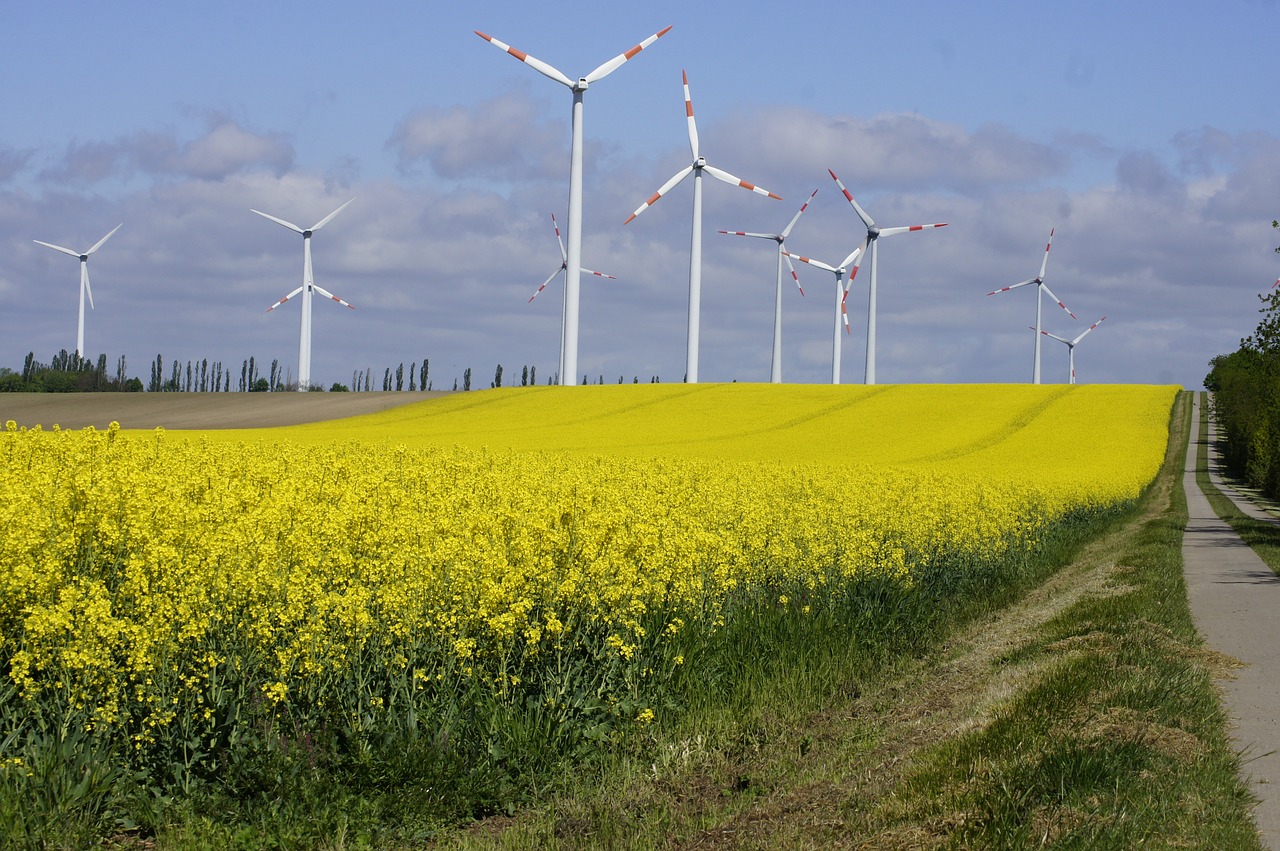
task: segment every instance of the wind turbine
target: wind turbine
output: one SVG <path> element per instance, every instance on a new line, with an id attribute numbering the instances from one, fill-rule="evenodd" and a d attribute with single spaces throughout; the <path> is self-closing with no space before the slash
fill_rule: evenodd
<path id="1" fill-rule="evenodd" d="M 583 95 L 590 85 L 601 80 L 672 29 L 668 26 L 574 82 L 556 68 L 477 30 L 477 35 L 551 79 L 568 87 L 573 93 L 568 219 L 567 223 L 568 237 L 563 329 L 561 382 L 573 385 L 572 376 L 577 374 L 581 256 L 582 208 Z"/>
<path id="2" fill-rule="evenodd" d="M 1051 244 L 1055 229 L 1051 229 L 1040 271 L 1036 277 L 986 294 L 989 296 L 1034 284 L 1037 288 L 1036 323 L 1033 330 L 1037 332 L 1035 336 L 1033 376 L 1033 384 L 1041 384 L 1041 351 L 1040 340 L 1042 328 L 1042 318 L 1041 291 L 1047 292 L 1058 305 L 1074 319 L 1078 318 L 1048 288 L 1044 281 Z"/>
<path id="3" fill-rule="evenodd" d="M 1087 335 L 1108 317 L 1104 316 L 1072 340 L 1068 340 L 1053 334 L 1047 331 L 1041 330 L 1040 334 L 1050 337 L 1063 343 L 1068 347 L 1069 357 L 1069 384 L 1076 385 L 1076 372 L 1074 364 L 1074 347 Z"/>
<path id="4" fill-rule="evenodd" d="M 562 259 L 560 266 L 540 285 L 528 301 L 532 303 L 535 299 L 557 275 L 564 271 L 567 275 L 568 263 L 566 251 L 555 216 L 551 213 L 551 218 L 556 235 Z M 564 381 L 565 354 L 564 347 L 565 314 L 567 306 L 567 287 L 563 298 L 565 303 L 562 307 L 562 333 L 559 365 L 561 381 Z M 599 277 L 617 280 L 614 276 L 582 268 L 581 272 Z"/>
<path id="5" fill-rule="evenodd" d="M 694 175 L 694 195 L 690 260 L 689 293 L 689 311 L 687 341 L 686 382 L 692 384 L 698 382 L 698 363 L 700 308 L 702 215 L 702 176 L 704 171 L 725 182 L 780 201 L 780 196 L 707 164 L 705 158 L 700 155 L 698 138 L 686 72 L 682 71 L 688 132 L 693 161 L 670 179 L 652 196 L 633 212 L 623 224 L 628 224 L 691 173 Z"/>
<path id="6" fill-rule="evenodd" d="M 77 332 L 76 353 L 78 357 L 85 357 L 84 340 L 85 298 L 88 297 L 90 308 L 94 308 L 87 266 L 89 256 L 98 250 L 123 225 L 122 223 L 114 228 L 88 250 L 82 253 L 60 246 L 38 240 L 32 240 L 39 244 L 79 259 L 80 263 L 80 289 Z"/>
<path id="7" fill-rule="evenodd" d="M 802 297 L 804 293 L 789 255 L 784 249 L 785 240 L 818 190 L 816 188 L 783 231 L 779 233 L 758 233 L 735 231 L 718 231 L 723 234 L 775 240 L 778 248 L 773 345 L 771 364 L 771 383 L 781 383 L 781 337 L 782 323 L 781 319 L 782 301 L 783 261 L 787 265 Z"/>
<path id="8" fill-rule="evenodd" d="M 833 171 L 829 169 L 829 173 L 867 229 L 867 234 L 863 244 L 870 256 L 870 269 L 868 325 L 864 382 L 869 385 L 876 384 L 876 336 L 878 239 L 902 233 L 945 227 L 948 223 L 938 223 L 887 228 L 880 228 L 843 185 Z"/>
<path id="9" fill-rule="evenodd" d="M 789 257 L 794 257 L 805 263 L 834 273 L 836 285 L 835 320 L 833 333 L 832 384 L 840 384 L 841 350 L 841 338 L 840 333 L 842 321 L 846 333 L 849 333 L 849 324 L 847 315 L 846 304 L 849 287 L 861 264 L 866 243 L 856 248 L 837 266 L 832 266 L 817 260 L 783 251 Z M 855 263 L 851 268 L 849 263 Z M 849 275 L 846 281 L 846 271 Z"/>
<path id="10" fill-rule="evenodd" d="M 298 391 L 303 392 L 308 390 L 310 382 L 311 350 L 311 312 L 313 291 L 351 309 L 355 309 L 353 305 L 341 299 L 314 283 L 311 253 L 311 238 L 313 234 L 333 219 L 355 199 L 351 199 L 332 212 L 310 228 L 304 229 L 290 222 L 254 209 L 250 211 L 302 235 L 304 251 L 303 284 L 269 307 L 266 312 L 270 312 L 296 295 L 302 294 L 299 360 L 299 378 Z"/>

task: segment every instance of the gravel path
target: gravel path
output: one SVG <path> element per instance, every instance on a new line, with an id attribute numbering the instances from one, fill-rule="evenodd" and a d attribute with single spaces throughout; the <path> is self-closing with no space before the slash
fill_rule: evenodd
<path id="1" fill-rule="evenodd" d="M 1200 412 L 1199 395 L 1193 393 L 1193 421 L 1184 470 L 1184 484 L 1189 516 L 1183 544 L 1184 570 L 1193 617 L 1208 646 L 1241 661 L 1245 665 L 1221 684 L 1225 706 L 1234 723 L 1233 740 L 1243 755 L 1243 770 L 1251 790 L 1260 800 L 1253 813 L 1264 846 L 1280 850 L 1280 720 L 1280 579 L 1214 512 L 1196 482 L 1195 471 Z M 1216 461 L 1211 457 L 1211 480 L 1218 484 Z"/>

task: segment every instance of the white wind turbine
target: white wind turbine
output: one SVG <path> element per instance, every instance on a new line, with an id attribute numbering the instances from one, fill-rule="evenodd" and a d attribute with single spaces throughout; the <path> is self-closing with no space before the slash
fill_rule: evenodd
<path id="1" fill-rule="evenodd" d="M 804 293 L 789 255 L 784 249 L 785 240 L 818 190 L 815 189 L 810 198 L 806 200 L 797 213 L 781 233 L 758 233 L 735 231 L 718 231 L 723 234 L 766 239 L 771 239 L 777 243 L 777 275 L 775 291 L 775 310 L 773 344 L 771 364 L 771 383 L 781 383 L 781 337 L 782 323 L 781 319 L 782 301 L 783 264 L 785 260 L 802 298 Z"/>
<path id="2" fill-rule="evenodd" d="M 836 288 L 835 317 L 833 335 L 832 366 L 832 384 L 839 384 L 841 380 L 841 337 L 840 332 L 842 323 L 846 333 L 850 333 L 846 307 L 847 297 L 852 280 L 856 276 L 864 255 L 865 243 L 854 249 L 838 266 L 832 266 L 817 260 L 783 251 L 789 257 L 795 257 L 802 262 L 833 273 L 835 277 Z"/>
<path id="3" fill-rule="evenodd" d="M 1040 334 L 1050 337 L 1063 343 L 1067 346 L 1069 354 L 1069 384 L 1076 385 L 1076 372 L 1074 362 L 1074 349 L 1080 342 L 1083 338 L 1104 321 L 1108 317 L 1104 316 L 1072 340 L 1068 340 L 1053 334 L 1047 331 L 1041 330 Z"/>
<path id="4" fill-rule="evenodd" d="M 87 267 L 89 256 L 96 252 L 123 224 L 119 224 L 89 249 L 82 253 L 60 246 L 38 240 L 32 240 L 37 243 L 73 257 L 77 257 L 80 262 L 80 287 L 76 349 L 77 356 L 85 358 L 84 340 L 85 298 L 88 297 L 90 308 L 94 308 Z"/>
<path id="5" fill-rule="evenodd" d="M 266 312 L 270 312 L 296 295 L 302 293 L 299 359 L 299 376 L 298 391 L 303 392 L 308 390 L 310 382 L 311 352 L 311 323 L 312 291 L 354 310 L 353 305 L 341 299 L 314 283 L 311 250 L 311 236 L 335 217 L 355 199 L 351 199 L 332 212 L 310 228 L 304 229 L 292 223 L 254 209 L 252 211 L 303 236 L 304 260 L 302 285 L 269 307 Z"/>
<path id="6" fill-rule="evenodd" d="M 551 218 L 556 235 L 562 259 L 560 266 L 540 285 L 528 301 L 532 303 L 535 299 L 557 275 L 564 271 L 567 279 L 568 261 L 565 247 L 555 215 L 551 213 Z M 567 305 L 567 288 L 566 288 L 562 310 L 562 331 L 559 370 L 560 381 L 564 381 L 565 354 L 564 345 L 565 316 Z M 599 277 L 616 280 L 616 277 L 584 268 L 580 272 Z"/>
<path id="7" fill-rule="evenodd" d="M 701 272 L 702 216 L 702 176 L 704 171 L 725 182 L 780 201 L 781 197 L 708 164 L 700 154 L 698 138 L 686 73 L 682 70 L 688 132 L 693 161 L 670 179 L 652 196 L 631 214 L 623 224 L 628 224 L 690 174 L 694 174 L 694 194 L 690 259 L 689 292 L 689 310 L 687 340 L 686 383 L 698 382 L 698 366 Z"/>
<path id="8" fill-rule="evenodd" d="M 477 35 L 551 79 L 568 87 L 573 92 L 571 149 L 568 205 L 565 301 L 562 340 L 562 358 L 561 383 L 571 385 L 576 384 L 571 377 L 577 374 L 582 224 L 583 96 L 589 85 L 601 80 L 672 29 L 668 26 L 576 81 L 572 80 L 556 68 L 477 30 Z"/>
<path id="9" fill-rule="evenodd" d="M 1078 318 L 1048 288 L 1044 281 L 1049 253 L 1055 229 L 1051 229 L 1040 271 L 1036 277 L 986 294 L 990 296 L 1033 284 L 1037 286 L 1036 323 L 1033 330 L 1037 332 L 1035 336 L 1033 375 L 1033 384 L 1041 384 L 1041 348 L 1042 314 L 1041 291 L 1047 292 L 1052 299 L 1066 312 L 1074 319 Z"/>
<path id="10" fill-rule="evenodd" d="M 829 169 L 829 173 L 867 229 L 867 234 L 863 244 L 870 257 L 869 305 L 868 312 L 868 325 L 864 382 L 869 385 L 876 384 L 876 332 L 878 244 L 879 238 L 903 233 L 935 228 L 945 227 L 948 223 L 938 223 L 887 228 L 880 228 L 843 185 L 833 171 Z"/>

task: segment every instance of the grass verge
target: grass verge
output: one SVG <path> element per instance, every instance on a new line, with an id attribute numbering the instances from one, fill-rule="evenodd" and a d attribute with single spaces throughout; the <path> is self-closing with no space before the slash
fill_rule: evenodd
<path id="1" fill-rule="evenodd" d="M 1259 847 L 1212 677 L 1230 664 L 1200 645 L 1186 600 L 1180 552 L 1187 511 L 1178 476 L 1190 418 L 1189 397 L 1183 393 L 1175 409 L 1165 467 L 1132 516 L 1080 550 L 1067 566 L 1008 606 L 973 612 L 963 625 L 913 657 L 901 659 L 874 678 L 827 683 L 818 701 L 796 690 L 794 681 L 757 691 L 758 702 L 738 718 L 705 714 L 695 724 L 655 734 L 645 751 L 616 759 L 516 819 L 489 820 L 439 838 L 439 844 L 467 848 L 724 848 L 1027 847 Z"/>
<path id="2" fill-rule="evenodd" d="M 1220 491 L 1211 481 L 1208 470 L 1207 455 L 1209 442 L 1208 431 L 1208 393 L 1202 393 L 1200 429 L 1196 474 L 1197 483 L 1206 496 L 1215 513 L 1232 527 L 1237 534 L 1253 549 L 1274 572 L 1280 575 L 1280 524 L 1250 517 L 1241 511 L 1232 500 Z"/>

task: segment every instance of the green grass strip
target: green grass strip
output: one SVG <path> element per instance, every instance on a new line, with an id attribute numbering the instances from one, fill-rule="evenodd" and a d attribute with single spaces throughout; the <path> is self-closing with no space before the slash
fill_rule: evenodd
<path id="1" fill-rule="evenodd" d="M 1259 848 L 1249 816 L 1249 795 L 1241 780 L 1212 676 L 1224 663 L 1202 646 L 1191 619 L 1183 576 L 1181 546 L 1188 513 L 1178 474 L 1184 441 L 1171 438 L 1168 458 L 1142 518 L 1108 542 L 1117 549 L 1092 555 L 1107 578 L 1102 588 L 1086 595 L 1040 629 L 1040 637 L 1001 660 L 1039 670 L 1030 687 L 1022 691 L 982 729 L 946 742 L 932 751 L 904 785 L 917 829 L 948 824 L 947 841 L 965 846 L 1108 848 L 1154 847 Z M 1184 395 L 1182 428 L 1173 431 L 1186 435 L 1190 411 Z"/>

